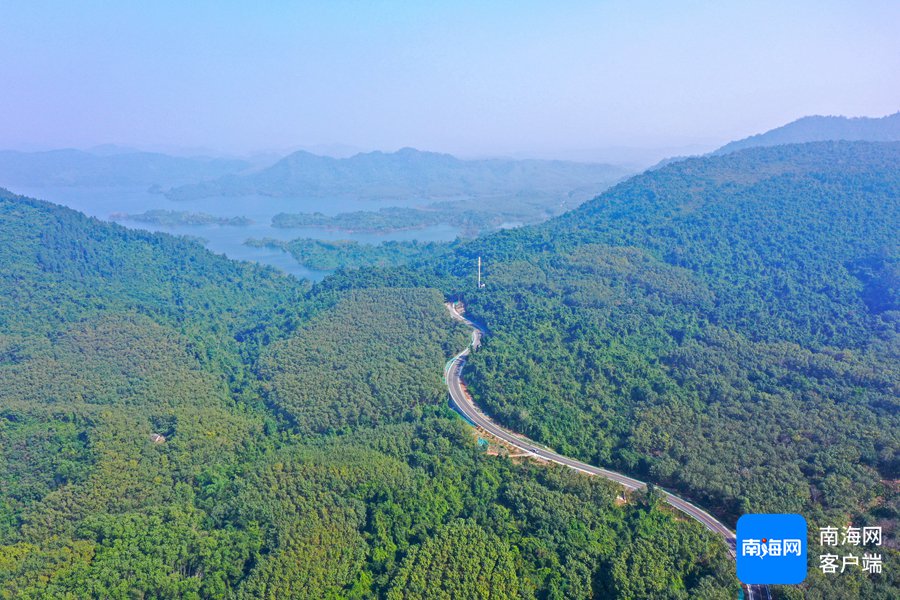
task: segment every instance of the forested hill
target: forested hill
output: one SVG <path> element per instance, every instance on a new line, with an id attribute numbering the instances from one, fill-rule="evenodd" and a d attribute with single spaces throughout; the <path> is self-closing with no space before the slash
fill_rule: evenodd
<path id="1" fill-rule="evenodd" d="M 582 264 L 591 256 L 626 252 L 634 256 L 604 259 L 611 273 L 630 264 L 642 277 L 653 267 L 678 280 L 640 283 L 646 293 L 664 296 L 693 293 L 698 297 L 684 298 L 683 306 L 699 312 L 708 323 L 738 331 L 757 341 L 787 340 L 806 345 L 835 345 L 858 348 L 878 344 L 878 335 L 899 308 L 897 285 L 898 224 L 900 220 L 900 143 L 887 144 L 831 142 L 749 150 L 721 157 L 691 159 L 632 178 L 570 213 L 537 227 L 503 232 L 462 246 L 457 257 L 482 255 L 498 293 L 505 293 L 505 271 L 518 264 L 589 273 L 601 267 Z M 565 306 L 578 306 L 575 289 L 568 289 Z M 547 278 L 545 286 L 564 289 L 563 280 Z M 575 251 L 583 258 L 575 265 L 569 264 Z M 456 266 L 463 275 L 469 264 Z"/>
<path id="2" fill-rule="evenodd" d="M 228 175 L 214 181 L 177 187 L 166 193 L 173 200 L 187 200 L 211 196 L 231 196 L 256 195 L 283 197 L 323 197 L 388 198 L 396 200 L 477 197 L 518 194 L 529 196 L 551 193 L 564 198 L 568 193 L 585 190 L 592 194 L 629 174 L 626 170 L 612 165 L 540 160 L 463 160 L 450 155 L 405 148 L 393 153 L 371 152 L 340 159 L 316 155 L 301 151 L 289 155 L 270 167 L 248 175 Z"/>
<path id="3" fill-rule="evenodd" d="M 446 358 L 465 344 L 469 336 L 447 316 L 440 291 L 399 287 L 351 291 L 334 286 L 310 287 L 271 269 L 226 260 L 187 240 L 126 229 L 50 204 L 0 191 L 0 598 L 348 598 L 649 598 L 734 598 L 738 587 L 724 543 L 695 523 L 679 521 L 648 494 L 620 507 L 615 486 L 558 469 L 516 464 L 499 456 L 487 456 L 468 427 L 447 408 L 440 374 Z"/>
<path id="4" fill-rule="evenodd" d="M 889 540 L 897 534 L 900 435 L 897 248 L 900 144 L 821 143 L 750 150 L 678 163 L 633 178 L 573 212 L 548 223 L 450 245 L 397 269 L 346 271 L 311 288 L 269 269 L 228 261 L 187 240 L 123 229 L 47 203 L 0 192 L 0 308 L 0 597 L 401 598 L 732 598 L 738 590 L 722 541 L 661 509 L 652 494 L 618 507 L 615 486 L 554 468 L 523 465 L 483 453 L 468 428 L 448 411 L 439 377 L 444 359 L 466 339 L 439 304 L 445 296 L 462 295 L 470 314 L 491 330 L 467 366 L 467 384 L 492 416 L 562 452 L 671 486 L 728 521 L 745 512 L 801 512 L 811 525 L 882 524 Z M 884 546 L 884 577 L 824 577 L 815 570 L 794 596 L 893 599 L 899 566 L 895 549 Z M 474 289 L 474 260 L 484 257 L 486 287 Z"/>
<path id="5" fill-rule="evenodd" d="M 467 381 L 477 401 L 496 419 L 564 453 L 672 487 L 731 522 L 745 512 L 801 512 L 812 523 L 876 522 L 893 531 L 898 521 L 897 479 L 900 474 L 900 253 L 900 143 L 831 142 L 752 149 L 717 157 L 691 159 L 636 176 L 570 213 L 539 226 L 501 232 L 455 247 L 454 252 L 401 270 L 376 273 L 373 281 L 424 282 L 463 296 L 469 314 L 491 329 L 482 348 L 468 362 Z M 859 581 L 858 598 L 891 597 L 890 582 Z M 821 597 L 838 597 L 843 587 L 813 574 L 807 586 Z M 475 289 L 475 258 L 483 258 L 485 288 Z M 366 286 L 365 275 L 357 272 L 340 276 Z"/>
<path id="6" fill-rule="evenodd" d="M 883 142 L 900 141 L 900 111 L 893 114 L 878 118 L 863 117 L 851 118 L 839 116 L 807 116 L 772 130 L 729 143 L 717 150 L 712 154 L 725 154 L 749 148 L 823 141 L 860 141 Z"/>
<path id="7" fill-rule="evenodd" d="M 709 288 L 715 298 L 707 313 L 710 323 L 743 331 L 756 340 L 789 340 L 804 344 L 834 344 L 859 348 L 876 342 L 873 336 L 900 306 L 897 287 L 898 229 L 900 218 L 900 143 L 884 144 L 849 143 L 822 143 L 746 151 L 727 157 L 695 160 L 631 181 L 611 194 L 557 221 L 549 229 L 552 237 L 574 239 L 587 230 L 579 242 L 639 247 L 672 267 L 686 269 Z"/>

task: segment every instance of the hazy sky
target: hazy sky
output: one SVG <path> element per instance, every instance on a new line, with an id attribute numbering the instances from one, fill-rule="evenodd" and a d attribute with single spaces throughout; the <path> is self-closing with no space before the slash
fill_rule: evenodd
<path id="1" fill-rule="evenodd" d="M 185 1 L 1 0 L 0 13 L 0 147 L 86 147 L 102 143 L 209 148 L 238 153 L 331 142 L 390 150 L 406 145 L 467 155 L 523 152 L 559 156 L 581 149 L 614 146 L 714 145 L 771 128 L 807 114 L 882 115 L 900 110 L 900 1 L 827 1 L 547 1 L 434 2 L 426 1 Z"/>

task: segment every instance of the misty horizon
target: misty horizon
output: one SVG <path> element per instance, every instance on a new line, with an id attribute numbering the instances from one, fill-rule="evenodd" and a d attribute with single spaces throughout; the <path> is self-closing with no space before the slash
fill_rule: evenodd
<path id="1" fill-rule="evenodd" d="M 297 144 L 283 148 L 254 148 L 240 154 L 209 147 L 188 147 L 173 145 L 144 145 L 133 143 L 112 141 L 83 147 L 63 147 L 27 144 L 9 147 L 0 147 L 0 151 L 13 151 L 27 153 L 34 153 L 64 150 L 75 150 L 102 156 L 136 153 L 156 153 L 185 158 L 228 158 L 248 160 L 260 164 L 267 164 L 298 152 L 307 152 L 314 155 L 339 159 L 349 158 L 360 154 L 379 153 L 391 154 L 409 148 L 423 152 L 445 154 L 464 160 L 501 159 L 514 160 L 552 160 L 587 163 L 606 163 L 635 168 L 641 168 L 671 157 L 699 155 L 709 153 L 731 142 L 767 132 L 808 117 L 844 118 L 849 120 L 886 118 L 900 111 L 880 115 L 801 115 L 788 122 L 775 124 L 764 130 L 750 132 L 740 138 L 662 146 L 598 146 L 586 148 L 573 148 L 554 151 L 522 150 L 499 153 L 455 152 L 405 145 L 387 148 L 364 148 L 338 142 L 309 144 Z"/>
<path id="2" fill-rule="evenodd" d="M 900 19 L 900 6 L 889 2 L 762 4 L 744 7 L 577 2 L 562 12 L 540 2 L 418 7 L 389 2 L 355 5 L 312 3 L 301 6 L 239 7 L 208 3 L 118 7 L 89 2 L 45 7 L 6 3 L 0 11 L 7 30 L 0 44 L 0 75 L 13 84 L 0 99 L 0 147 L 25 151 L 117 145 L 172 154 L 226 156 L 281 155 L 300 149 L 333 156 L 410 147 L 468 158 L 499 157 L 611 162 L 616 150 L 627 156 L 618 162 L 647 162 L 674 154 L 701 153 L 808 115 L 883 116 L 898 110 L 900 47 L 892 28 Z"/>

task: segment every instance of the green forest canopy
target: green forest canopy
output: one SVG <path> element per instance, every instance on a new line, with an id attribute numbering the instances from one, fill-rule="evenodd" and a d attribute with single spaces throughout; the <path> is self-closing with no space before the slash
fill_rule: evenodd
<path id="1" fill-rule="evenodd" d="M 443 361 L 462 339 L 439 305 L 444 296 L 459 297 L 490 332 L 466 373 L 476 397 L 496 418 L 558 450 L 671 486 L 728 520 L 745 511 L 799 511 L 815 524 L 878 523 L 891 535 L 897 523 L 898 415 L 898 215 L 900 144 L 823 143 L 750 150 L 722 157 L 687 160 L 631 179 L 569 214 L 543 225 L 503 232 L 423 255 L 405 266 L 340 272 L 312 288 L 274 271 L 218 258 L 191 241 L 123 229 L 58 207 L 9 195 L 0 198 L 0 293 L 0 361 L 0 570 L 0 593 L 8 597 L 435 597 L 461 590 L 486 598 L 499 589 L 523 598 L 731 598 L 737 586 L 724 545 L 701 527 L 660 509 L 651 495 L 617 507 L 615 486 L 558 469 L 520 465 L 481 453 L 463 422 L 448 413 L 438 378 Z M 897 553 L 886 547 L 885 575 L 826 578 L 813 571 L 804 588 L 777 590 L 784 597 L 891 598 L 896 590 Z M 487 288 L 475 290 L 470 271 L 477 255 L 484 258 Z"/>
<path id="2" fill-rule="evenodd" d="M 831 142 L 748 150 L 720 157 L 690 159 L 634 177 L 577 209 L 543 225 L 506 231 L 454 246 L 449 254 L 427 256 L 400 269 L 339 273 L 321 285 L 369 287 L 374 282 L 435 286 L 465 300 L 468 314 L 490 328 L 483 348 L 470 359 L 466 379 L 478 402 L 497 419 L 559 451 L 672 487 L 732 523 L 744 512 L 801 512 L 814 523 L 877 523 L 893 531 L 898 521 L 898 470 L 900 466 L 900 254 L 900 144 Z M 475 289 L 474 268 L 477 256 L 483 259 L 486 288 Z"/>
<path id="3" fill-rule="evenodd" d="M 434 590 L 463 590 L 487 597 L 555 598 L 640 597 L 640 590 L 654 590 L 658 598 L 731 598 L 738 588 L 724 544 L 696 523 L 681 521 L 649 499 L 618 507 L 614 485 L 561 470 L 521 465 L 482 453 L 466 425 L 447 410 L 439 379 L 444 360 L 466 339 L 441 307 L 442 295 L 430 289 L 336 290 L 328 286 L 312 289 L 272 270 L 228 261 L 187 240 L 124 229 L 45 203 L 5 194 L 0 199 L 0 293 L 11 301 L 0 304 L 0 548 L 0 598 L 297 598 L 443 597 Z M 623 556 L 638 556 L 652 546 L 668 559 L 650 574 L 626 567 Z M 412 584 L 424 576 L 435 585 L 424 591 Z"/>

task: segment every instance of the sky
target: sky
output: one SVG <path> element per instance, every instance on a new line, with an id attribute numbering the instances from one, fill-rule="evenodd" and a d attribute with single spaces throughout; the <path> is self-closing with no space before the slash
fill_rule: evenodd
<path id="1" fill-rule="evenodd" d="M 195 1 L 2 0 L 0 10 L 0 148 L 42 149 L 115 143 L 143 148 L 180 148 L 239 154 L 330 144 L 389 151 L 406 146 L 470 156 L 511 155 L 569 158 L 604 148 L 714 147 L 810 114 L 880 116 L 900 110 L 900 1 L 776 1 L 504 1 L 479 2 L 393 1 Z"/>

